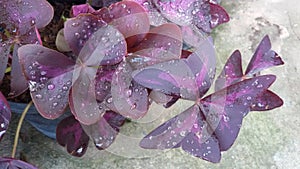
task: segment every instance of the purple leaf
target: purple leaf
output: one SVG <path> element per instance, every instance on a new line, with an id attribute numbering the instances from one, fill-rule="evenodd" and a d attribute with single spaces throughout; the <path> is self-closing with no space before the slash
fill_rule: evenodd
<path id="1" fill-rule="evenodd" d="M 182 43 L 182 37 L 180 28 L 177 25 L 169 23 L 168 24 L 164 24 L 157 27 L 151 29 L 144 39 L 139 43 L 139 45 L 131 50 L 134 54 L 150 58 L 155 63 L 166 61 L 173 59 L 179 59 L 181 55 Z"/>
<path id="2" fill-rule="evenodd" d="M 76 17 L 80 14 L 91 13 L 95 12 L 94 8 L 92 7 L 88 4 L 81 4 L 79 5 L 73 5 L 71 9 L 71 13 L 70 11 L 72 17 Z"/>
<path id="3" fill-rule="evenodd" d="M 219 146 L 219 142 L 208 124 L 203 116 L 203 114 L 200 110 L 196 117 L 190 133 L 186 134 L 186 136 L 180 143 L 181 146 L 183 150 L 189 153 L 194 156 L 198 157 L 211 162 L 216 163 L 220 161 L 221 157 L 220 149 Z"/>
<path id="4" fill-rule="evenodd" d="M 80 157 L 84 155 L 87 149 L 89 141 L 89 136 L 85 133 L 80 124 L 74 117 L 75 116 L 69 116 L 61 121 L 58 125 L 56 131 L 56 139 L 59 144 L 67 148 L 67 152 L 74 156 Z"/>
<path id="5" fill-rule="evenodd" d="M 210 24 L 211 28 L 214 28 L 223 23 L 225 23 L 229 21 L 230 19 L 228 14 L 225 9 L 220 6 L 221 5 L 210 3 L 210 12 L 209 12 L 211 16 L 211 19 Z"/>
<path id="6" fill-rule="evenodd" d="M 192 71 L 194 75 L 195 79 L 193 80 L 195 81 L 198 88 L 199 93 L 198 98 L 201 98 L 209 89 L 212 83 L 215 76 L 216 59 L 216 55 L 215 51 L 214 46 L 211 41 L 213 40 L 210 38 L 205 39 L 207 40 L 202 41 L 202 43 L 198 45 L 197 50 L 192 53 L 186 60 L 189 67 Z"/>
<path id="7" fill-rule="evenodd" d="M 251 110 L 252 111 L 262 111 L 271 110 L 275 108 L 279 107 L 283 105 L 283 100 L 277 95 L 271 91 L 270 90 L 266 90 L 256 97 L 252 103 Z"/>
<path id="8" fill-rule="evenodd" d="M 112 111 L 106 111 L 106 112 L 103 116 L 104 118 L 107 122 L 115 131 L 119 132 L 121 126 L 123 126 L 125 122 L 126 118 L 123 116 L 119 114 Z"/>
<path id="9" fill-rule="evenodd" d="M 141 70 L 133 71 L 132 76 L 136 82 L 148 88 L 160 91 L 166 94 L 171 95 L 179 96 L 185 99 L 192 100 L 196 100 L 198 97 L 198 90 L 194 79 L 194 74 L 185 60 L 181 60 L 173 60 L 154 65 L 145 68 Z M 177 68 L 180 67 L 180 70 Z"/>
<path id="10" fill-rule="evenodd" d="M 20 47 L 18 51 L 19 55 L 20 63 L 27 80 L 28 80 L 29 84 L 30 93 L 33 101 L 37 109 L 43 117 L 50 119 L 54 119 L 60 116 L 64 111 L 67 106 L 68 102 L 69 89 L 70 89 L 72 81 L 72 72 L 75 63 L 64 55 L 54 50 L 49 49 L 39 45 L 31 45 L 33 44 Z"/>
<path id="11" fill-rule="evenodd" d="M 14 159 L 12 158 L 0 157 L 0 168 L 3 169 L 38 169 L 38 168 L 30 164 L 20 160 Z"/>
<path id="12" fill-rule="evenodd" d="M 95 79 L 96 81 L 95 86 L 96 98 L 98 102 L 103 102 L 108 95 L 110 94 L 111 90 L 111 83 L 113 76 L 113 75 L 116 70 L 116 66 L 101 66 L 97 71 L 96 77 Z"/>
<path id="13" fill-rule="evenodd" d="M 221 151 L 225 151 L 229 149 L 234 142 L 239 132 L 242 122 L 243 117 L 250 111 L 250 107 L 255 99 L 259 94 L 265 90 L 274 82 L 276 77 L 273 75 L 263 75 L 265 76 L 260 76 L 249 79 L 247 79 L 216 92 L 208 96 L 201 100 L 201 108 L 208 123 L 214 131 L 219 142 Z"/>
<path id="14" fill-rule="evenodd" d="M 98 13 L 98 16 L 106 22 L 115 27 L 123 34 L 127 41 L 128 45 L 128 46 L 132 46 L 144 38 L 144 35 L 149 31 L 150 27 L 149 18 L 146 12 L 143 7 L 141 7 L 138 3 L 131 1 L 122 1 L 113 4 L 108 8 L 105 7 L 100 9 Z"/>
<path id="15" fill-rule="evenodd" d="M 231 85 L 242 80 L 243 74 L 242 66 L 241 55 L 240 51 L 236 50 L 236 52 L 235 50 L 227 61 L 222 71 L 216 80 L 215 89 L 217 91 L 223 88 Z"/>
<path id="16" fill-rule="evenodd" d="M 82 14 L 74 18 L 69 19 L 65 22 L 64 29 L 64 35 L 67 42 L 69 46 L 76 55 L 78 55 L 80 51 L 86 42 L 94 32 L 95 32 L 102 27 L 103 27 L 107 24 L 106 23 L 98 17 L 94 15 L 90 14 Z M 105 36 L 103 39 L 105 40 Z"/>
<path id="17" fill-rule="evenodd" d="M 111 114 L 113 112 L 105 112 L 104 116 L 100 118 L 97 122 L 91 125 L 86 125 L 82 124 L 82 126 L 84 130 L 93 140 L 96 147 L 100 150 L 106 149 L 107 148 L 112 144 L 116 137 L 119 131 L 114 128 L 118 127 L 118 123 L 119 121 L 121 125 L 123 123 L 121 118 L 119 116 L 115 115 L 117 116 Z M 110 122 L 113 124 L 112 125 L 108 123 Z M 107 115 L 105 115 L 106 113 L 110 113 Z M 118 119 L 120 118 L 120 122 Z"/>
<path id="18" fill-rule="evenodd" d="M 167 149 L 172 148 L 179 144 L 186 136 L 187 134 L 191 132 L 192 127 L 199 113 L 199 108 L 196 104 L 185 111 L 167 121 L 155 129 L 142 139 L 140 143 L 140 146 L 144 148 L 151 149 Z"/>
<path id="19" fill-rule="evenodd" d="M 0 142 L 7 129 L 11 118 L 11 111 L 8 103 L 6 99 L 0 91 Z"/>
<path id="20" fill-rule="evenodd" d="M 8 58 L 8 56 L 10 52 L 11 45 L 8 45 L 4 43 L 0 42 L 0 81 L 1 83 L 3 78 L 4 77 L 8 61 L 9 56 Z M 2 37 L 0 37 L 0 41 L 2 40 Z"/>
<path id="21" fill-rule="evenodd" d="M 120 63 L 113 77 L 112 82 L 111 90 L 112 98 L 111 98 L 115 108 L 117 112 L 126 117 L 137 119 L 143 117 L 146 113 L 148 109 L 149 104 L 148 99 L 148 92 L 146 88 L 137 83 L 132 80 L 131 73 L 133 69 L 128 62 L 124 61 L 124 62 Z"/>
<path id="22" fill-rule="evenodd" d="M 264 69 L 275 66 L 285 64 L 275 51 L 271 50 L 271 43 L 268 35 L 266 35 L 260 43 L 257 48 L 249 63 L 247 68 L 245 74 L 251 77 L 252 76 Z"/>

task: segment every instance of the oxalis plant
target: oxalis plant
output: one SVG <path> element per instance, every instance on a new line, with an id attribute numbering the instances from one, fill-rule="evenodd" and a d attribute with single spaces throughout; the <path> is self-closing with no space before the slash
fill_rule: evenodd
<path id="1" fill-rule="evenodd" d="M 56 139 L 59 144 L 66 147 L 69 154 L 79 157 L 84 156 L 91 138 L 98 150 L 103 150 L 111 146 L 126 120 L 133 120 L 142 119 L 147 113 L 152 104 L 156 103 L 166 108 L 174 106 L 178 100 L 186 100 L 193 101 L 193 105 L 148 133 L 140 142 L 140 147 L 147 149 L 163 149 L 181 148 L 193 156 L 215 163 L 221 161 L 221 152 L 226 151 L 232 146 L 238 135 L 244 117 L 251 111 L 265 111 L 280 107 L 283 103 L 282 99 L 268 89 L 276 79 L 275 75 L 261 75 L 262 70 L 283 64 L 282 60 L 276 52 L 271 49 L 271 43 L 267 34 L 261 41 L 246 68 L 243 72 L 241 54 L 237 49 L 229 58 L 219 76 L 215 80 L 216 68 L 216 55 L 213 43 L 213 39 L 210 34 L 214 28 L 221 24 L 229 21 L 229 17 L 225 10 L 219 5 L 219 1 L 207 0 L 177 1 L 141 0 L 129 0 L 118 2 L 101 2 L 108 5 L 96 10 L 88 4 L 76 5 L 72 7 L 70 17 L 64 23 L 62 42 L 67 50 L 62 52 L 44 47 L 39 37 L 38 29 L 48 24 L 53 16 L 53 10 L 50 4 L 42 0 L 29 1 L 25 0 L 7 1 L 0 1 L 1 14 L 3 13 L 1 20 L 1 78 L 5 72 L 12 72 L 13 68 L 19 70 L 17 76 L 23 78 L 28 85 L 17 90 L 13 89 L 14 93 L 22 93 L 28 86 L 32 100 L 23 112 L 18 126 L 13 153 L 11 158 L 0 158 L 0 167 L 5 168 L 15 167 L 24 168 L 36 168 L 30 164 L 14 159 L 20 127 L 27 112 L 32 102 L 42 117 L 49 119 L 57 119 L 70 110 L 71 114 L 59 123 L 56 130 Z M 10 107 L 4 96 L 0 92 L 0 138 L 2 138 L 8 127 L 11 116 Z M 214 83 L 214 93 L 206 94 Z M 10 57 L 16 64 L 7 64 Z"/>

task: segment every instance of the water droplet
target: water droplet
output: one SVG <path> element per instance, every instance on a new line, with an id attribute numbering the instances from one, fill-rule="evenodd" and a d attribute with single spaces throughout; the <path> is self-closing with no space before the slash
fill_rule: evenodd
<path id="1" fill-rule="evenodd" d="M 180 134 L 180 136 L 184 137 L 186 135 L 186 131 L 181 131 Z"/>
<path id="2" fill-rule="evenodd" d="M 55 101 L 52 105 L 54 106 L 52 107 L 55 107 L 59 104 L 56 102 Z"/>
<path id="3" fill-rule="evenodd" d="M 44 76 L 48 73 L 46 71 L 42 71 L 39 73 L 43 76 Z"/>
<path id="4" fill-rule="evenodd" d="M 55 97 L 59 99 L 63 97 L 59 94 Z"/>
<path id="5" fill-rule="evenodd" d="M 69 89 L 68 86 L 65 85 L 61 88 L 65 91 L 67 91 Z"/>
<path id="6" fill-rule="evenodd" d="M 131 97 L 132 93 L 132 90 L 130 89 L 129 88 L 126 92 L 126 96 L 129 97 Z"/>
<path id="7" fill-rule="evenodd" d="M 247 98 L 246 99 L 250 101 L 252 98 L 251 96 L 247 96 Z"/>
<path id="8" fill-rule="evenodd" d="M 5 128 L 5 124 L 3 123 L 1 123 L 1 128 L 5 129 L 3 128 Z"/>
<path id="9" fill-rule="evenodd" d="M 42 95 L 41 94 L 37 94 L 34 96 L 38 99 L 42 99 Z"/>
<path id="10" fill-rule="evenodd" d="M 230 120 L 230 119 L 227 115 L 223 115 L 223 118 L 224 122 L 229 122 Z"/>
<path id="11" fill-rule="evenodd" d="M 108 104 L 112 103 L 112 97 L 110 97 L 106 100 L 108 102 L 106 103 L 110 103 Z"/>
<path id="12" fill-rule="evenodd" d="M 56 87 L 55 86 L 54 84 L 50 84 L 47 86 L 48 90 L 52 90 Z"/>
<path id="13" fill-rule="evenodd" d="M 123 8 L 126 8 L 126 4 L 121 4 L 122 9 Z"/>
<path id="14" fill-rule="evenodd" d="M 258 88 L 262 88 L 264 86 L 262 84 L 258 84 L 257 87 Z"/>
<path id="15" fill-rule="evenodd" d="M 79 24 L 80 23 L 73 22 L 71 25 L 74 27 L 78 26 Z"/>

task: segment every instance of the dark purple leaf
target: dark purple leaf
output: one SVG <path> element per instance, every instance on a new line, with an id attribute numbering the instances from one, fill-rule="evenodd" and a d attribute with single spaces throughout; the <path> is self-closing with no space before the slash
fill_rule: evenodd
<path id="1" fill-rule="evenodd" d="M 149 18 L 146 12 L 143 7 L 140 6 L 140 5 L 133 1 L 122 1 L 113 4 L 108 8 L 105 7 L 100 9 L 98 12 L 98 16 L 106 22 L 115 27 L 121 32 L 126 39 L 128 46 L 131 47 L 138 42 L 142 40 L 147 32 L 149 31 L 150 27 Z"/>
<path id="2" fill-rule="evenodd" d="M 143 117 L 146 113 L 148 109 L 149 105 L 148 96 L 148 92 L 146 88 L 137 83 L 132 80 L 131 73 L 133 69 L 130 64 L 126 61 L 120 63 L 113 77 L 112 82 L 111 90 L 112 98 L 111 98 L 115 108 L 117 112 L 126 117 L 137 119 Z"/>
<path id="3" fill-rule="evenodd" d="M 211 19 L 210 24 L 211 28 L 214 28 L 223 23 L 225 23 L 229 21 L 229 19 L 230 19 L 228 14 L 225 9 L 220 6 L 221 5 L 210 3 L 210 12 L 209 12 L 211 16 Z"/>
<path id="4" fill-rule="evenodd" d="M 71 13 L 70 11 L 72 17 L 76 17 L 80 14 L 91 13 L 95 12 L 94 8 L 92 7 L 88 4 L 81 4 L 79 5 L 73 5 L 71 9 Z"/>
<path id="5" fill-rule="evenodd" d="M 8 61 L 9 56 L 8 58 L 8 56 L 10 52 L 11 45 L 7 45 L 7 44 L 1 42 L 2 38 L 0 36 L 0 82 L 2 82 L 3 77 L 4 77 Z"/>
<path id="6" fill-rule="evenodd" d="M 195 79 L 193 80 L 195 81 L 198 88 L 199 93 L 198 98 L 201 98 L 209 89 L 212 83 L 215 76 L 216 60 L 216 55 L 215 51 L 214 46 L 212 43 L 212 39 L 210 38 L 205 39 L 207 40 L 202 41 L 202 43 L 198 45 L 196 51 L 193 52 L 186 60 L 189 67 L 192 71 L 194 75 Z"/>
<path id="7" fill-rule="evenodd" d="M 7 129 L 11 118 L 11 112 L 10 108 L 6 99 L 0 91 L 0 142 Z"/>
<path id="8" fill-rule="evenodd" d="M 126 118 L 123 116 L 119 114 L 112 111 L 106 111 L 106 112 L 103 116 L 104 118 L 111 127 L 114 128 L 115 131 L 119 132 L 121 126 L 123 126 L 125 122 Z"/>
<path id="9" fill-rule="evenodd" d="M 219 142 L 208 124 L 205 120 L 201 111 L 200 110 L 196 117 L 190 133 L 186 134 L 186 136 L 180 143 L 181 146 L 183 150 L 189 153 L 194 156 L 198 157 L 211 162 L 216 163 L 220 161 L 221 157 L 220 149 L 219 146 Z"/>
<path id="10" fill-rule="evenodd" d="M 271 50 L 271 43 L 268 35 L 266 35 L 260 43 L 257 48 L 249 63 L 247 68 L 245 74 L 249 76 L 252 76 L 264 69 L 275 66 L 284 64 L 284 63 L 280 57 L 275 51 Z"/>
<path id="11" fill-rule="evenodd" d="M 140 146 L 144 148 L 151 149 L 167 149 L 172 148 L 179 144 L 187 135 L 187 134 L 191 132 L 192 127 L 195 122 L 196 118 L 200 112 L 199 113 L 199 108 L 196 104 L 185 111 L 167 121 L 155 129 L 142 139 L 140 143 Z"/>
<path id="12" fill-rule="evenodd" d="M 159 91 L 152 90 L 149 95 L 149 98 L 158 104 L 162 104 L 169 103 L 173 98 L 172 96 L 168 95 L 165 94 Z"/>
<path id="13" fill-rule="evenodd" d="M 274 82 L 276 77 L 273 75 L 263 75 L 265 76 L 260 76 L 249 79 L 247 79 L 216 92 L 208 96 L 201 100 L 201 108 L 204 114 L 206 120 L 210 126 L 214 131 L 219 142 L 221 151 L 225 151 L 229 149 L 234 142 L 239 132 L 242 122 L 243 117 L 249 112 L 251 107 L 252 103 L 259 94 L 265 90 Z"/>
<path id="14" fill-rule="evenodd" d="M 95 81 L 96 80 L 95 86 L 96 98 L 98 102 L 103 102 L 108 95 L 110 94 L 111 90 L 111 83 L 113 76 L 113 75 L 116 70 L 116 66 L 101 66 L 97 71 L 96 77 Z"/>
<path id="15" fill-rule="evenodd" d="M 266 90 L 256 97 L 252 103 L 251 110 L 252 111 L 262 111 L 271 110 L 275 108 L 279 107 L 283 105 L 283 100 L 277 95 L 271 91 L 270 90 Z"/>
<path id="16" fill-rule="evenodd" d="M 29 83 L 29 87 L 31 96 L 34 103 L 36 107 L 42 116 L 49 119 L 54 119 L 60 116 L 64 111 L 67 106 L 68 102 L 69 89 L 70 89 L 72 82 L 72 71 L 74 68 L 74 62 L 68 58 L 64 55 L 54 50 L 49 49 L 44 47 L 40 45 L 26 45 L 19 48 L 18 52 L 21 66 L 26 77 Z"/>
<path id="17" fill-rule="evenodd" d="M 14 159 L 12 158 L 0 157 L 0 168 L 3 169 L 38 169 L 38 168 L 30 164 L 20 160 Z"/>
<path id="18" fill-rule="evenodd" d="M 90 14 L 82 14 L 74 18 L 69 19 L 65 22 L 64 29 L 64 35 L 67 42 L 69 46 L 76 55 L 78 55 L 80 51 L 86 42 L 94 32 L 95 32 L 102 27 L 103 27 L 107 24 L 106 23 L 98 17 L 94 15 Z M 109 37 L 103 37 L 103 40 L 105 40 Z"/>
<path id="19" fill-rule="evenodd" d="M 141 70 L 134 71 L 132 75 L 135 81 L 144 86 L 151 89 L 160 91 L 166 94 L 171 95 L 179 96 L 185 99 L 192 100 L 196 100 L 198 97 L 198 91 L 195 81 L 194 74 L 185 60 L 181 60 L 173 60 L 150 66 L 147 67 Z M 180 70 L 178 69 L 180 66 Z"/>
<path id="20" fill-rule="evenodd" d="M 75 116 L 69 116 L 61 121 L 58 125 L 56 131 L 56 139 L 59 144 L 67 148 L 67 152 L 74 156 L 80 157 L 84 155 L 87 149 L 89 141 L 89 138 L 82 128 L 80 123 L 73 117 Z"/>
<path id="21" fill-rule="evenodd" d="M 223 88 L 231 85 L 242 80 L 243 74 L 242 66 L 241 55 L 240 51 L 236 50 L 236 52 L 235 50 L 227 61 L 222 71 L 216 80 L 215 89 L 217 91 Z"/>
<path id="22" fill-rule="evenodd" d="M 140 42 L 138 46 L 132 49 L 131 52 L 134 52 L 134 54 L 149 58 L 153 61 L 151 62 L 157 63 L 170 60 L 173 59 L 179 59 L 181 55 L 182 43 L 182 37 L 180 28 L 176 25 L 174 24 L 168 23 L 151 29 L 144 39 Z"/>
<path id="23" fill-rule="evenodd" d="M 107 114 L 109 115 L 105 115 L 102 117 L 95 123 L 90 125 L 86 125 L 82 124 L 82 126 L 84 130 L 93 140 L 96 147 L 100 150 L 106 149 L 107 148 L 112 144 L 116 137 L 119 131 L 114 129 L 117 127 L 117 123 L 114 122 L 114 120 L 118 121 L 119 116 L 109 117 L 113 114 Z M 113 125 L 109 124 L 110 121 Z M 121 120 L 120 125 L 122 122 Z"/>

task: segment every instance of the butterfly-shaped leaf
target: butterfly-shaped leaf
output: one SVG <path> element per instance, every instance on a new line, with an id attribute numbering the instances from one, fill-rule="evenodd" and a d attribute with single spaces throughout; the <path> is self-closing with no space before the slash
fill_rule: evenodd
<path id="1" fill-rule="evenodd" d="M 38 168 L 30 164 L 23 161 L 12 158 L 8 158 L 2 157 L 0 159 L 0 168 L 3 169 L 38 169 Z"/>
<path id="2" fill-rule="evenodd" d="M 80 157 L 84 155 L 87 149 L 89 141 L 89 137 L 84 131 L 81 126 L 81 124 L 73 117 L 75 116 L 69 116 L 61 121 L 58 125 L 56 131 L 56 139 L 58 143 L 62 146 L 66 147 L 68 153 L 69 153 L 74 156 Z"/>
<path id="3" fill-rule="evenodd" d="M 97 30 L 88 40 L 80 52 L 77 60 L 77 64 L 79 68 L 73 71 L 73 80 L 76 80 L 73 85 L 71 94 L 70 95 L 70 107 L 72 112 L 78 121 L 84 124 L 89 125 L 97 122 L 104 112 L 104 110 L 99 108 L 99 104 L 97 100 L 97 93 L 102 91 L 96 91 L 95 87 L 97 84 L 96 80 L 103 80 L 101 79 L 96 79 L 99 66 L 104 65 L 111 65 L 120 62 L 125 56 L 127 52 L 126 47 L 126 43 L 122 34 L 112 26 L 108 25 Z M 103 37 L 109 38 L 103 40 Z"/>
<path id="4" fill-rule="evenodd" d="M 82 124 L 82 126 L 84 130 L 93 140 L 96 147 L 100 150 L 106 149 L 107 148 L 112 144 L 118 133 L 120 125 L 121 126 L 125 122 L 125 118 L 111 111 L 107 111 L 97 122 L 91 125 L 86 125 Z"/>
<path id="5" fill-rule="evenodd" d="M 256 74 L 262 70 L 267 68 L 275 66 L 284 64 L 284 63 L 277 53 L 275 51 L 271 50 L 271 44 L 270 39 L 268 35 L 266 35 L 262 40 L 258 46 L 256 50 L 249 63 L 245 73 L 248 76 L 252 76 Z"/>
<path id="6" fill-rule="evenodd" d="M 218 140 L 219 140 L 220 148 L 223 152 L 229 149 L 235 140 L 239 132 L 242 122 L 243 117 L 249 112 L 253 101 L 256 97 L 268 88 L 275 80 L 275 75 L 263 75 L 265 76 L 260 76 L 249 79 L 247 79 L 216 92 L 206 97 L 201 100 L 201 108 L 208 123 L 214 131 Z"/>
<path id="7" fill-rule="evenodd" d="M 7 129 L 11 118 L 11 112 L 10 108 L 6 99 L 0 91 L 0 142 Z"/>
<path id="8" fill-rule="evenodd" d="M 23 71 L 29 83 L 30 94 L 37 109 L 44 118 L 54 119 L 60 116 L 64 111 L 67 106 L 68 102 L 69 89 L 70 89 L 72 82 L 72 72 L 74 68 L 74 61 L 71 60 L 64 55 L 54 50 L 46 48 L 40 45 L 25 45 L 18 49 L 20 62 L 22 66 Z"/>

